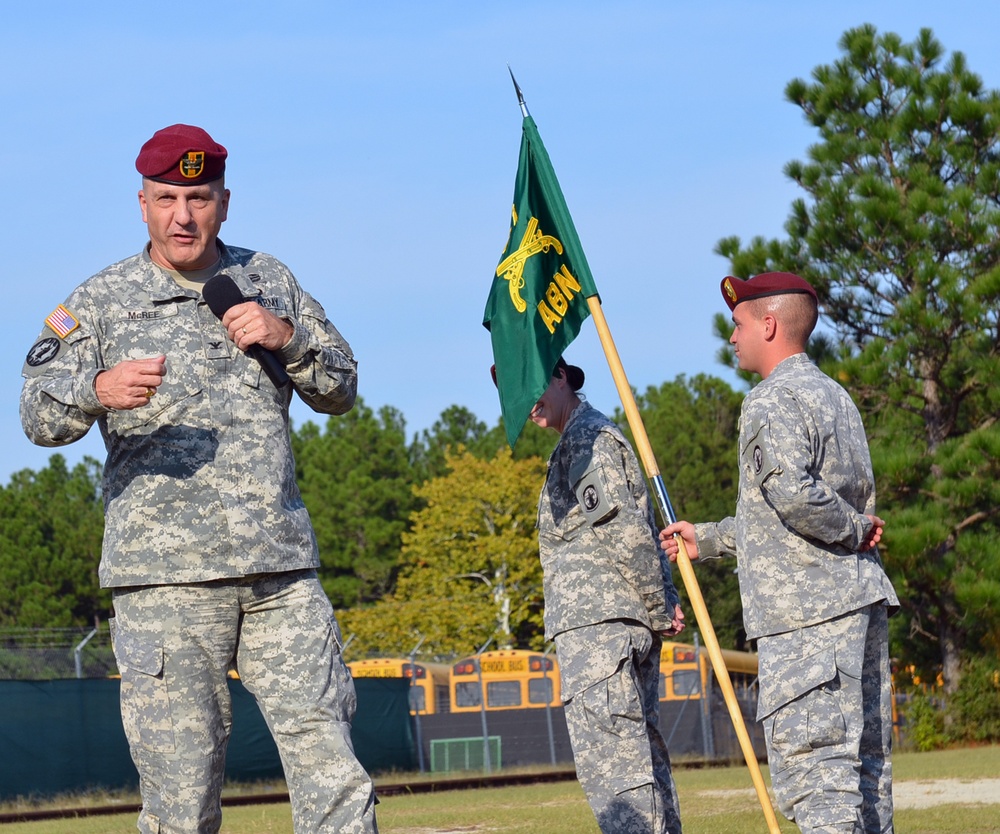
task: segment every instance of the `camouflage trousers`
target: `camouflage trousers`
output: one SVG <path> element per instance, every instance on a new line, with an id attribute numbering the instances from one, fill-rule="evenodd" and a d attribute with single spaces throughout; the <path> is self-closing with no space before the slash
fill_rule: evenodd
<path id="1" fill-rule="evenodd" d="M 124 728 L 139 776 L 143 804 L 137 827 L 144 834 L 215 834 L 221 826 L 221 792 L 232 714 L 226 671 L 235 658 L 243 684 L 255 697 L 277 745 L 288 785 L 295 834 L 330 832 L 376 833 L 374 785 L 354 754 L 349 730 L 356 706 L 355 687 L 341 656 L 341 637 L 332 608 L 313 571 L 299 571 L 196 584 L 114 589 L 113 647 L 121 675 L 121 705 Z"/>
<path id="2" fill-rule="evenodd" d="M 892 741 L 892 701 L 886 606 L 879 603 L 830 621 L 789 634 L 759 639 L 761 693 L 775 703 L 782 700 L 780 690 L 804 682 L 810 687 L 762 718 L 773 787 L 781 813 L 797 824 L 803 834 L 892 834 L 893 822 L 891 749 Z M 769 679 L 780 677 L 775 686 L 768 683 Z"/>
<path id="3" fill-rule="evenodd" d="M 659 730 L 659 661 L 661 642 L 648 628 L 632 622 L 614 621 L 565 631 L 555 637 L 560 666 L 561 689 L 577 775 L 603 834 L 681 834 L 680 812 L 666 744 Z"/>

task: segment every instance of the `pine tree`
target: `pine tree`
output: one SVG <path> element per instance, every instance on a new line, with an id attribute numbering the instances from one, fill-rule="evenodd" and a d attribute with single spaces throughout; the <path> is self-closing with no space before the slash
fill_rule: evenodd
<path id="1" fill-rule="evenodd" d="M 110 592 L 99 589 L 98 574 L 104 525 L 101 491 L 101 464 L 89 457 L 70 470 L 62 454 L 52 454 L 46 467 L 38 472 L 23 470 L 15 474 L 8 485 L 0 491 L 0 625 L 28 628 L 52 628 L 93 624 L 95 617 L 106 618 L 110 610 Z"/>
<path id="2" fill-rule="evenodd" d="M 908 615 L 894 621 L 894 645 L 906 655 L 925 656 L 932 640 L 947 692 L 957 689 L 963 652 L 980 652 L 1000 642 L 1000 556 L 997 523 L 1000 500 L 1000 325 L 1000 94 L 984 88 L 959 51 L 948 57 L 930 30 L 922 29 L 913 44 L 865 25 L 842 35 L 840 60 L 814 69 L 811 82 L 793 79 L 784 92 L 820 135 L 806 162 L 789 162 L 785 171 L 809 196 L 793 202 L 783 241 L 756 238 L 744 249 L 736 237 L 720 241 L 717 252 L 730 258 L 734 275 L 746 277 L 767 270 L 794 270 L 818 287 L 823 315 L 842 343 L 841 361 L 823 366 L 847 385 L 861 405 L 870 434 L 880 498 L 879 513 L 888 520 L 882 554 Z"/>
<path id="3" fill-rule="evenodd" d="M 320 550 L 320 576 L 324 589 L 335 606 L 348 606 L 380 598 L 392 588 L 402 534 L 415 503 L 412 488 L 415 478 L 406 442 L 405 421 L 398 410 L 385 406 L 376 414 L 360 400 L 348 414 L 328 419 L 325 434 L 309 421 L 293 434 L 298 483 L 312 520 Z"/>

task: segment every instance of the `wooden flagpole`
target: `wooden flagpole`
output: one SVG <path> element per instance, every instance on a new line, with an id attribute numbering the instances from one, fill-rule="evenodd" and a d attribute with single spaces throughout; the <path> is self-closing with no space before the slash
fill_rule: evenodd
<path id="1" fill-rule="evenodd" d="M 765 816 L 770 834 L 780 834 L 780 830 L 732 685 L 693 567 L 682 540 L 678 537 L 679 551 L 677 563 L 716 675 L 721 688 L 760 803 Z M 595 323 L 647 477 L 651 482 L 663 516 L 670 524 L 677 520 L 653 454 L 633 395 L 597 296 L 588 296 L 587 302 Z M 517 96 L 523 118 L 529 115 L 523 95 L 508 64 L 508 68 Z"/>
<path id="2" fill-rule="evenodd" d="M 677 562 L 685 587 L 728 710 L 770 832 L 780 834 L 780 829 L 721 651 L 693 566 L 682 539 L 678 536 L 679 551 Z M 636 448 L 648 478 L 652 483 L 663 518 L 672 523 L 677 520 L 664 485 L 630 386 L 597 296 L 590 296 L 587 300 L 593 318 L 635 441 Z"/>

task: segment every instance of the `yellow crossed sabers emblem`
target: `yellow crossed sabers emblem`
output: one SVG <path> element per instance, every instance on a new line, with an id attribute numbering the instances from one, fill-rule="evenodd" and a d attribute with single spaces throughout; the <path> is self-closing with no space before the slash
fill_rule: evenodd
<path id="1" fill-rule="evenodd" d="M 500 263 L 496 271 L 496 276 L 501 276 L 508 281 L 508 287 L 512 302 L 519 313 L 525 313 L 528 304 L 519 295 L 525 284 L 523 274 L 525 263 L 529 257 L 547 251 L 551 248 L 555 248 L 556 252 L 561 255 L 564 250 L 559 240 L 538 230 L 538 220 L 532 216 L 529 221 L 518 249 Z"/>

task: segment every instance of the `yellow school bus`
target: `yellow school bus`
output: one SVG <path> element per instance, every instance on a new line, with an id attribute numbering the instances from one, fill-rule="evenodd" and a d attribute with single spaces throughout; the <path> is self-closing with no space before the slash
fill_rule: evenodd
<path id="1" fill-rule="evenodd" d="M 410 681 L 409 701 L 411 714 L 427 715 L 449 712 L 449 670 L 447 664 L 411 662 L 408 658 L 378 658 L 353 661 L 346 664 L 354 678 L 368 677 L 405 678 Z"/>
<path id="2" fill-rule="evenodd" d="M 483 707 L 482 691 L 485 687 L 486 697 L 485 707 L 486 711 L 554 706 L 561 706 L 558 663 L 553 656 L 530 650 L 493 650 L 461 659 L 452 665 L 450 673 L 450 695 L 452 712 L 480 711 Z"/>
<path id="3" fill-rule="evenodd" d="M 700 699 L 709 688 L 709 676 L 714 672 L 706 649 L 696 650 L 694 645 L 666 642 L 662 646 L 660 666 L 659 699 L 665 701 Z M 735 692 L 739 696 L 750 691 L 754 687 L 758 673 L 758 659 L 755 653 L 723 649 L 721 653 Z"/>

